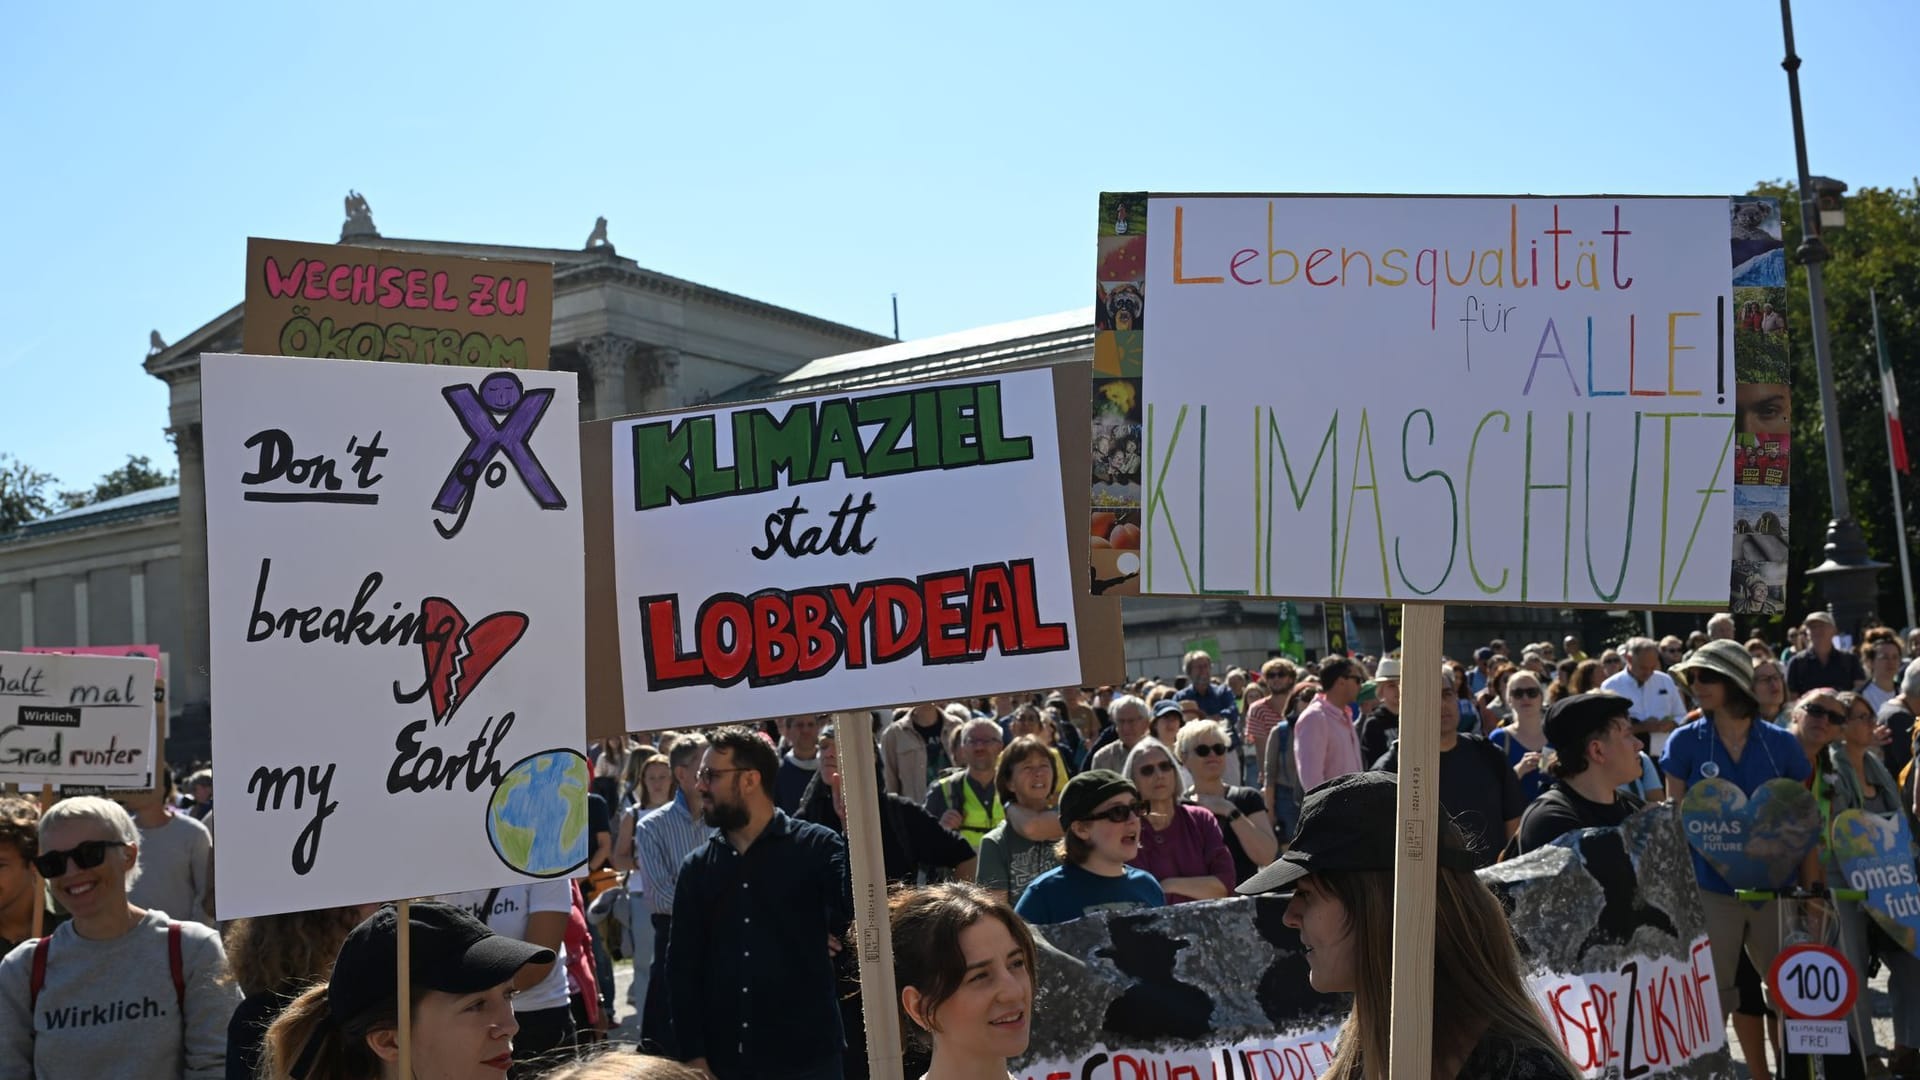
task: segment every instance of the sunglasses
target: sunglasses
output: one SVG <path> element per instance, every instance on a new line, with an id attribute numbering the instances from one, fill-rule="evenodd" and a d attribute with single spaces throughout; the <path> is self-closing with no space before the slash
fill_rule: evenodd
<path id="1" fill-rule="evenodd" d="M 1172 763 L 1163 761 L 1158 763 L 1143 763 L 1136 768 L 1136 772 L 1143 776 L 1151 776 L 1174 772 L 1176 768 Z"/>
<path id="2" fill-rule="evenodd" d="M 1542 690 L 1537 687 L 1518 687 L 1509 689 L 1508 696 L 1512 698 L 1537 698 L 1542 696 Z"/>
<path id="3" fill-rule="evenodd" d="M 1803 709 L 1807 715 L 1820 718 L 1833 723 L 1846 723 L 1847 717 L 1845 713 L 1817 705 L 1808 705 Z"/>
<path id="4" fill-rule="evenodd" d="M 69 850 L 42 852 L 35 857 L 34 864 L 42 877 L 50 879 L 58 877 L 64 873 L 69 859 L 81 870 L 96 868 L 103 863 L 109 851 L 127 845 L 117 841 L 95 840 L 84 842 Z"/>
<path id="5" fill-rule="evenodd" d="M 1123 824 L 1137 817 L 1145 816 L 1148 811 L 1148 804 L 1142 800 L 1131 804 L 1112 807 L 1106 810 L 1088 815 L 1087 820 L 1101 820 L 1117 824 Z"/>
<path id="6" fill-rule="evenodd" d="M 1201 744 L 1190 747 L 1190 752 L 1201 757 L 1216 756 L 1226 756 L 1230 749 L 1224 744 Z"/>

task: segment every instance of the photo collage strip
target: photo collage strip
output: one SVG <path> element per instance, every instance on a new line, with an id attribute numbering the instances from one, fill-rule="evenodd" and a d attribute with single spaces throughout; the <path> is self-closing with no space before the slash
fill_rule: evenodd
<path id="1" fill-rule="evenodd" d="M 1736 392 L 1735 469 L 1731 611 L 1738 614 L 1774 615 L 1784 611 L 1788 553 L 1791 406 L 1789 329 L 1787 321 L 1786 263 L 1779 201 L 1771 198 L 1733 197 L 1730 216 L 1733 299 L 1729 316 L 1734 322 Z"/>
<path id="2" fill-rule="evenodd" d="M 1141 565 L 1142 479 L 1145 451 L 1143 432 L 1142 353 L 1146 311 L 1147 195 L 1143 193 L 1102 193 L 1099 204 L 1093 379 L 1091 388 L 1090 543 L 1092 593 L 1138 596 Z"/>

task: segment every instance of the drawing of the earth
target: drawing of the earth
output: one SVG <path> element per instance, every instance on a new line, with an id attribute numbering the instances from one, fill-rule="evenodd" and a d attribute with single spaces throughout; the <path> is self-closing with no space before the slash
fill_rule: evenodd
<path id="1" fill-rule="evenodd" d="M 511 767 L 496 787 L 487 807 L 487 829 L 494 851 L 507 866 L 528 875 L 546 878 L 565 876 L 584 864 L 588 858 L 587 807 L 590 774 L 586 757 L 570 749 L 554 749 L 530 755 Z"/>

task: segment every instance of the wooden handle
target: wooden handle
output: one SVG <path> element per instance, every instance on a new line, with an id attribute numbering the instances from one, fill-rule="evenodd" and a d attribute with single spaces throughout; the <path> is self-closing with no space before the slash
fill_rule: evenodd
<path id="1" fill-rule="evenodd" d="M 875 1077 L 897 1073 L 903 1055 L 896 992 L 879 815 L 881 794 L 877 788 L 876 760 L 870 718 L 866 712 L 842 712 L 833 716 L 845 807 L 849 860 L 852 873 L 855 917 L 853 927 L 859 967 L 868 1056 Z"/>
<path id="2" fill-rule="evenodd" d="M 1439 704 L 1442 692 L 1440 672 L 1444 606 L 1437 604 L 1406 604 L 1403 609 L 1401 676 L 1402 697 L 1398 757 L 1398 815 L 1395 872 L 1389 1077 L 1428 1076 L 1431 1072 L 1432 1044 L 1435 897 L 1437 878 L 1439 806 Z"/>
<path id="3" fill-rule="evenodd" d="M 410 907 L 412 901 L 403 899 L 396 903 L 397 931 L 396 949 L 397 967 L 398 1049 L 398 1075 L 403 1078 L 413 1078 L 411 1035 Z"/>

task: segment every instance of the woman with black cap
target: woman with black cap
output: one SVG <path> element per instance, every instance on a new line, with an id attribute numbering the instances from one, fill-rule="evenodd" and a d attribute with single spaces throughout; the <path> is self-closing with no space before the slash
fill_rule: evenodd
<path id="1" fill-rule="evenodd" d="M 1367 772 L 1344 775 L 1321 785 L 1305 796 L 1298 831 L 1289 850 L 1238 888 L 1243 895 L 1293 887 L 1284 922 L 1300 933 L 1312 986 L 1321 993 L 1352 993 L 1354 1002 L 1322 1080 L 1377 1080 L 1387 1075 L 1389 1057 L 1397 782 L 1391 773 Z M 1580 1075 L 1548 1028 L 1522 972 L 1518 950 L 1501 904 L 1473 871 L 1478 862 L 1457 827 L 1441 819 L 1434 922 L 1433 1057 L 1430 1068 L 1404 1074 L 1436 1077 L 1572 1080 Z"/>
<path id="2" fill-rule="evenodd" d="M 518 1030 L 511 1003 L 514 977 L 526 964 L 553 963 L 553 951 L 497 934 L 458 906 L 423 901 L 410 904 L 411 962 L 411 1080 L 501 1080 L 512 1065 L 512 1037 Z M 389 904 L 356 927 L 341 946 L 329 983 L 313 986 L 294 1000 L 267 1031 L 265 1046 L 268 1075 L 277 1080 L 399 1080 L 397 910 Z"/>

